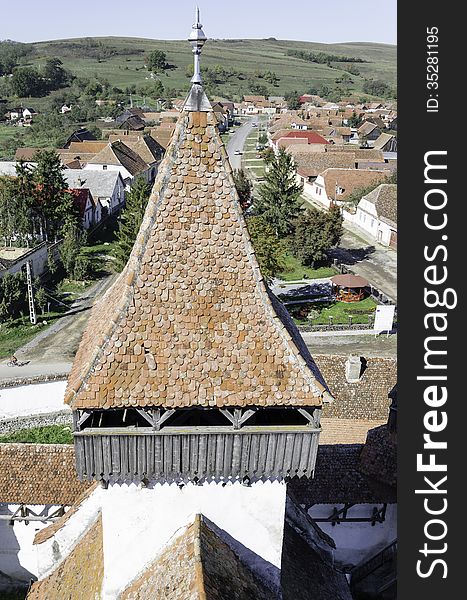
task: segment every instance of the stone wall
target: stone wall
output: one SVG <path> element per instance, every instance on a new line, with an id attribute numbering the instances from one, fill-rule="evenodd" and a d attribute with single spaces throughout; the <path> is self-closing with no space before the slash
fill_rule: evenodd
<path id="1" fill-rule="evenodd" d="M 36 415 L 25 417 L 17 417 L 0 421 L 0 435 L 17 431 L 23 429 L 56 425 L 72 426 L 72 416 L 70 411 L 60 411 L 58 412 Z"/>

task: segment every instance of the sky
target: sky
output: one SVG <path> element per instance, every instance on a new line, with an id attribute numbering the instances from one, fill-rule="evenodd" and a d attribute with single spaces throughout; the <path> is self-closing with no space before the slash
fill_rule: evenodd
<path id="1" fill-rule="evenodd" d="M 198 0 L 203 28 L 208 38 L 274 38 L 329 43 L 346 41 L 396 43 L 396 0 L 339 0 L 314 2 L 310 0 Z M 140 0 L 132 2 L 128 0 L 81 0 L 70 5 L 56 0 L 22 0 L 21 5 L 21 18 L 10 17 L 1 19 L 0 28 L 0 38 L 26 42 L 77 37 L 114 36 L 139 37 L 157 39 L 185 39 L 189 34 L 193 20 L 196 0 Z"/>

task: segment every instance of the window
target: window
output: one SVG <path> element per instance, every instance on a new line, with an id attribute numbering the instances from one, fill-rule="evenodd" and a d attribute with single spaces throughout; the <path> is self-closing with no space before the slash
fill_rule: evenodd
<path id="1" fill-rule="evenodd" d="M 107 165 L 103 165 L 103 170 L 107 170 L 108 166 Z"/>

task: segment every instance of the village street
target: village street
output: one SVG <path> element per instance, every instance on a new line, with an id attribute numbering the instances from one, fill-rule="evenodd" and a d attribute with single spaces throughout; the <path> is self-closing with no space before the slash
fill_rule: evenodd
<path id="1" fill-rule="evenodd" d="M 242 156 L 239 154 L 235 154 L 236 151 L 242 152 L 247 138 L 253 129 L 253 122 L 257 121 L 257 119 L 252 118 L 241 126 L 229 139 L 228 143 L 226 144 L 226 148 L 231 166 L 233 170 L 241 168 L 241 162 Z"/>
<path id="2" fill-rule="evenodd" d="M 7 358 L 0 363 L 0 384 L 17 379 L 23 379 L 50 376 L 66 375 L 69 371 L 80 340 L 89 317 L 90 309 L 95 300 L 101 296 L 117 276 L 113 275 L 99 281 L 87 290 L 85 294 L 75 301 L 69 313 L 41 332 L 27 344 L 16 351 L 16 356 L 20 362 L 30 361 L 26 365 L 19 367 L 7 367 Z"/>
<path id="3" fill-rule="evenodd" d="M 350 271 L 365 278 L 376 288 L 394 302 L 397 302 L 397 252 L 391 248 L 382 245 L 367 237 L 366 233 L 354 225 L 344 221 L 344 233 L 338 247 L 331 250 L 328 254 L 348 267 Z M 322 210 L 322 207 L 311 201 L 309 197 L 302 196 L 305 202 Z"/>

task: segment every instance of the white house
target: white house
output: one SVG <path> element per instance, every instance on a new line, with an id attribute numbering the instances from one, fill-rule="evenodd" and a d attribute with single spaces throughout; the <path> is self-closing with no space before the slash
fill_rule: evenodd
<path id="1" fill-rule="evenodd" d="M 110 214 L 114 214 L 119 212 L 125 203 L 125 184 L 121 175 L 118 171 L 110 170 L 102 171 L 83 169 L 66 169 L 63 172 L 67 182 L 71 189 L 89 189 L 95 202 L 97 203 Z M 99 222 L 104 214 L 97 220 L 97 214 L 94 221 Z"/>
<path id="2" fill-rule="evenodd" d="M 382 184 L 362 198 L 358 204 L 355 223 L 361 228 L 371 235 L 375 240 L 384 245 L 397 248 L 397 185 L 393 184 Z"/>

